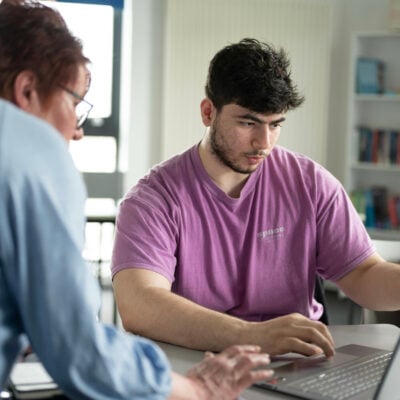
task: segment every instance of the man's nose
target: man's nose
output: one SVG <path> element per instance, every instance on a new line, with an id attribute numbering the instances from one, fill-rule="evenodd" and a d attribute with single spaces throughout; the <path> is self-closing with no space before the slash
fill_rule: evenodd
<path id="1" fill-rule="evenodd" d="M 268 125 L 262 125 L 257 129 L 253 142 L 253 146 L 254 146 L 259 149 L 264 149 L 269 148 L 269 147 L 271 143 L 271 133 Z"/>

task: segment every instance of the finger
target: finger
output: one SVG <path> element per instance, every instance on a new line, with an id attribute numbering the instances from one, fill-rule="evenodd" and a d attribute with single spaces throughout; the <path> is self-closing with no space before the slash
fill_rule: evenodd
<path id="1" fill-rule="evenodd" d="M 219 385 L 224 378 L 225 377 L 229 376 L 232 383 L 236 382 L 242 378 L 242 376 L 248 373 L 252 370 L 256 368 L 268 365 L 270 362 L 269 354 L 247 353 L 239 353 L 234 357 L 230 357 L 220 354 L 214 357 L 210 360 L 206 360 L 207 367 L 203 368 L 197 368 L 197 373 L 205 373 L 210 384 L 214 384 Z"/>
<path id="2" fill-rule="evenodd" d="M 292 314 L 292 328 L 299 328 L 310 329 L 311 334 L 320 335 L 326 339 L 333 347 L 334 345 L 334 341 L 332 336 L 327 326 L 319 321 L 315 321 L 311 320 L 304 316 L 300 314 Z"/>
<path id="3" fill-rule="evenodd" d="M 252 355 L 241 355 L 237 357 L 238 361 L 236 366 L 234 369 L 234 377 L 235 389 L 240 391 L 249 386 L 257 382 L 264 380 L 270 379 L 273 375 L 273 370 L 269 369 L 255 369 L 270 364 L 270 357 L 266 354 L 254 354 Z"/>
<path id="4" fill-rule="evenodd" d="M 313 321 L 299 314 L 293 314 L 286 317 L 287 322 L 286 327 L 282 333 L 280 344 L 276 350 L 275 355 L 279 352 L 292 351 L 300 352 L 307 355 L 316 354 L 322 350 L 328 357 L 334 354 L 334 341 L 326 325 L 318 321 Z M 293 343 L 294 338 L 304 342 L 304 344 L 297 342 Z M 297 347 L 291 347 L 295 343 Z"/>
<path id="5" fill-rule="evenodd" d="M 268 380 L 273 376 L 274 372 L 274 371 L 269 369 L 265 369 L 263 370 L 256 370 L 250 371 L 239 379 L 236 389 L 240 392 L 249 386 L 261 381 Z"/>
<path id="6" fill-rule="evenodd" d="M 268 365 L 270 362 L 270 358 L 268 354 L 250 354 L 244 355 L 238 355 L 235 359 L 236 364 L 234 368 L 235 375 L 242 375 L 255 368 Z"/>
<path id="7" fill-rule="evenodd" d="M 316 324 L 315 326 L 318 331 L 329 341 L 333 348 L 334 344 L 334 340 L 327 326 L 321 322 L 319 321 L 312 321 Z"/>
<path id="8" fill-rule="evenodd" d="M 315 346 L 320 349 L 328 356 L 332 356 L 334 353 L 334 344 L 333 339 L 328 329 L 326 329 L 325 325 L 318 323 L 318 329 L 307 327 L 302 328 L 298 337 L 300 339 L 310 344 Z"/>
<path id="9" fill-rule="evenodd" d="M 314 343 L 310 343 L 298 338 L 293 337 L 291 338 L 287 338 L 284 346 L 282 347 L 287 348 L 281 353 L 288 352 L 293 352 L 308 356 L 320 354 L 325 354 L 328 358 L 334 354 L 334 349 L 329 346 L 323 347 L 319 346 Z"/>
<path id="10" fill-rule="evenodd" d="M 332 346 L 333 348 L 335 344 L 335 343 L 330 331 L 329 330 L 326 325 L 322 324 L 324 328 L 326 337 L 327 337 Z"/>

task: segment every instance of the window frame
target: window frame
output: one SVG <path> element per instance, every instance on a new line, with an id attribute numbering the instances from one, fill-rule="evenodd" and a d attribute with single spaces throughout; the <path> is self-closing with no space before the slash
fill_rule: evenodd
<path id="1" fill-rule="evenodd" d="M 120 123 L 119 119 L 120 111 L 120 88 L 121 74 L 120 70 L 121 64 L 121 50 L 122 28 L 122 10 L 120 9 L 113 8 L 114 12 L 113 31 L 113 61 L 112 65 L 113 71 L 112 77 L 111 104 L 111 115 L 105 118 L 101 118 L 101 124 L 99 124 L 97 118 L 92 118 L 89 116 L 84 125 L 85 135 L 90 136 L 111 136 L 116 138 L 117 147 L 118 149 L 119 141 Z M 118 151 L 117 153 L 117 166 L 118 164 Z"/>

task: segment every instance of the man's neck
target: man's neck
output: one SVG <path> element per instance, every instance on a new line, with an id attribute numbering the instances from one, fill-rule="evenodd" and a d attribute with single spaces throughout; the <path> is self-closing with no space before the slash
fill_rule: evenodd
<path id="1" fill-rule="evenodd" d="M 211 179 L 219 188 L 229 196 L 234 198 L 238 198 L 250 174 L 241 174 L 234 171 L 230 168 L 222 163 L 215 154 L 212 153 L 209 143 L 203 138 L 198 147 L 199 155 L 204 168 Z"/>

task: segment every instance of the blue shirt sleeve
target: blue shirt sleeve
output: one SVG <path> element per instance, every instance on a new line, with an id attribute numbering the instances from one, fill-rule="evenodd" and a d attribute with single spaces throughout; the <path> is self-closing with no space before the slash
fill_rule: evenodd
<path id="1" fill-rule="evenodd" d="M 60 134 L 42 122 L 0 101 L 0 283 L 0 353 L 0 378 L 4 378 L 9 368 L 16 354 L 16 338 L 26 334 L 31 344 L 48 371 L 66 394 L 73 398 L 88 399 L 161 399 L 167 396 L 171 388 L 170 366 L 165 356 L 157 346 L 148 340 L 125 333 L 112 326 L 104 325 L 97 320 L 99 289 L 97 283 L 82 259 L 84 223 L 83 212 L 85 192 L 82 180 L 72 163 L 66 144 Z"/>

